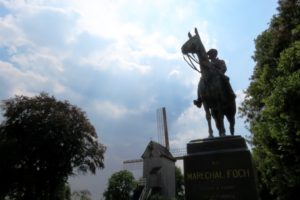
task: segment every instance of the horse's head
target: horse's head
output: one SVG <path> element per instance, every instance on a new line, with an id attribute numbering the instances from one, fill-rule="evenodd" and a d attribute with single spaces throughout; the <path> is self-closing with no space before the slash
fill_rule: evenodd
<path id="1" fill-rule="evenodd" d="M 200 38 L 197 30 L 195 27 L 195 34 L 193 37 L 190 32 L 188 34 L 189 40 L 185 42 L 181 48 L 183 54 L 196 53 L 199 51 L 200 47 Z"/>
<path id="2" fill-rule="evenodd" d="M 197 64 L 200 64 L 199 59 L 203 57 L 202 55 L 202 51 L 201 50 L 203 49 L 205 51 L 201 41 L 196 27 L 195 29 L 195 34 L 193 37 L 190 32 L 188 34 L 189 40 L 185 42 L 181 48 L 182 52 L 184 56 L 183 57 L 184 59 L 190 67 L 200 73 L 201 73 L 201 64 L 199 69 L 196 65 L 192 62 L 194 62 Z M 197 54 L 198 56 L 198 61 L 194 56 L 194 54 Z M 204 57 L 206 56 L 206 52 L 204 56 Z M 188 59 L 185 58 L 187 57 Z M 201 47 L 202 44 L 202 48 Z"/>

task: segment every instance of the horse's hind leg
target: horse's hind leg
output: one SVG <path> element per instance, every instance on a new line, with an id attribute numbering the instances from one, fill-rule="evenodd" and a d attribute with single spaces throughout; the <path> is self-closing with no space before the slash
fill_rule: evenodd
<path id="1" fill-rule="evenodd" d="M 230 132 L 233 137 L 234 134 L 235 129 L 234 131 L 235 122 L 235 118 L 233 114 L 233 116 L 231 115 L 226 115 L 226 117 L 229 123 Z"/>
<path id="2" fill-rule="evenodd" d="M 221 135 L 219 136 L 226 136 L 226 132 L 224 124 L 224 115 L 222 114 L 220 114 L 219 118 L 220 122 L 219 120 L 220 126 L 220 130 L 221 130 L 219 134 Z"/>

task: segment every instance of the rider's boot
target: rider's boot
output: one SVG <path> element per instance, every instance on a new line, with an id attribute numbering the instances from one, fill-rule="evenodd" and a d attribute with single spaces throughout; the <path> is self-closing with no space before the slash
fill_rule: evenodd
<path id="1" fill-rule="evenodd" d="M 192 101 L 194 102 L 194 106 L 195 105 L 199 108 L 201 108 L 202 104 L 202 102 L 201 98 L 197 98 L 199 99 Z"/>

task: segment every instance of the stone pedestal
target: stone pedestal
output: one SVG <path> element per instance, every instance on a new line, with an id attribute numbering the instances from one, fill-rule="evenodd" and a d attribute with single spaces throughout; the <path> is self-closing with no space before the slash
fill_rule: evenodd
<path id="1" fill-rule="evenodd" d="M 247 147 L 245 140 L 240 136 L 228 136 L 224 137 L 218 137 L 218 138 L 194 140 L 187 144 L 187 156 L 184 157 L 184 168 L 185 184 L 186 200 L 257 200 L 257 194 L 255 176 L 252 163 L 251 155 Z"/>

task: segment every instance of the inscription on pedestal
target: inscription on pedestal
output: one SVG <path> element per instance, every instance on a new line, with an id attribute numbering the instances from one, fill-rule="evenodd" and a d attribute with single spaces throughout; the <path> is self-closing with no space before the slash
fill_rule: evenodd
<path id="1" fill-rule="evenodd" d="M 201 172 L 201 171 L 189 173 L 187 175 L 187 181 L 203 181 L 218 180 L 227 179 L 246 178 L 250 178 L 250 170 L 249 168 L 247 169 L 229 169 L 225 171 L 220 170 L 216 171 L 211 171 Z"/>

